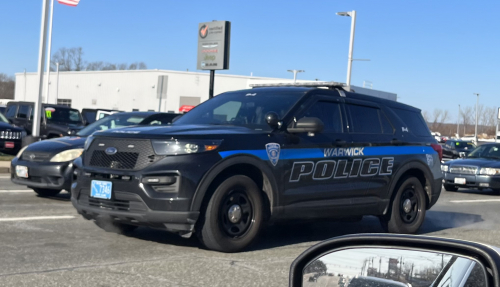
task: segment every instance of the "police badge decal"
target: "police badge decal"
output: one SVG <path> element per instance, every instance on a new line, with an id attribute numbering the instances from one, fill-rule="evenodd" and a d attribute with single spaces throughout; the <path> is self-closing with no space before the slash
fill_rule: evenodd
<path id="1" fill-rule="evenodd" d="M 266 149 L 268 157 L 273 166 L 276 166 L 278 162 L 280 154 L 280 145 L 276 143 L 270 143 L 266 144 Z"/>

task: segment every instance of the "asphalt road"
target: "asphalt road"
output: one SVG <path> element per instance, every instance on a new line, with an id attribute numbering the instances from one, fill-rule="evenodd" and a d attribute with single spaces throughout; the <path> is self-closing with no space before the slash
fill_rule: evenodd
<path id="1" fill-rule="evenodd" d="M 373 217 L 365 217 L 362 221 L 353 223 L 344 222 L 293 223 L 276 225 L 265 228 L 259 242 L 248 251 L 236 254 L 225 254 L 201 249 L 196 239 L 183 239 L 178 236 L 163 231 L 144 228 L 139 228 L 132 235 L 127 236 L 104 232 L 92 223 L 78 216 L 70 203 L 68 192 L 53 198 L 41 198 L 25 188 L 11 184 L 8 178 L 0 175 L 0 286 L 287 286 L 289 267 L 294 258 L 314 243 L 333 237 L 346 234 L 368 232 L 382 232 L 378 220 Z M 500 203 L 500 196 L 487 192 L 461 190 L 457 193 L 443 192 L 437 204 L 427 215 L 421 234 L 472 240 L 500 246 L 500 221 L 497 210 Z"/>

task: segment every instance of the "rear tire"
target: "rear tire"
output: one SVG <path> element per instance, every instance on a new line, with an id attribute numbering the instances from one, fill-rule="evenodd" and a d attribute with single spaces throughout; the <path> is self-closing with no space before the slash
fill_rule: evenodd
<path id="1" fill-rule="evenodd" d="M 458 191 L 458 188 L 454 186 L 445 184 L 444 187 L 445 190 L 450 192 L 454 192 Z"/>
<path id="2" fill-rule="evenodd" d="M 389 214 L 379 219 L 386 232 L 392 233 L 411 234 L 415 234 L 424 222 L 426 210 L 426 198 L 421 182 L 415 177 L 407 177 L 402 179 L 396 187 L 396 194 L 391 204 Z"/>
<path id="3" fill-rule="evenodd" d="M 255 182 L 249 177 L 242 175 L 237 175 L 229 178 L 222 182 L 217 188 L 207 204 L 196 233 L 202 244 L 209 249 L 224 252 L 238 252 L 250 245 L 256 238 L 259 232 L 263 222 L 263 201 L 260 190 Z"/>
<path id="4" fill-rule="evenodd" d="M 61 192 L 61 190 L 47 189 L 37 188 L 33 188 L 33 189 L 39 196 L 44 197 L 48 197 L 55 196 Z"/>
<path id="5" fill-rule="evenodd" d="M 131 225 L 112 221 L 112 219 L 108 219 L 98 218 L 95 220 L 95 224 L 102 229 L 107 232 L 121 234 L 129 234 L 139 227 L 137 226 Z"/>

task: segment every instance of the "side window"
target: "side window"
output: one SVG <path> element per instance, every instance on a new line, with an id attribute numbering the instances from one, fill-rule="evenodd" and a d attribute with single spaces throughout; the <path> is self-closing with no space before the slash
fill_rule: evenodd
<path id="1" fill-rule="evenodd" d="M 309 108 L 296 119 L 298 120 L 304 117 L 314 117 L 318 118 L 323 121 L 324 125 L 324 132 L 337 133 L 343 133 L 343 127 L 341 113 L 341 108 L 339 103 L 326 101 L 318 101 Z"/>
<path id="2" fill-rule="evenodd" d="M 349 104 L 347 107 L 349 109 L 351 121 L 350 126 L 352 132 L 357 133 L 378 134 L 382 134 L 382 127 L 379 114 L 379 109 L 377 108 L 365 106 Z"/>
<path id="3" fill-rule="evenodd" d="M 14 118 L 16 115 L 17 109 L 17 105 L 12 105 L 10 106 L 9 106 L 7 110 L 6 115 L 9 118 Z"/>
<path id="4" fill-rule="evenodd" d="M 379 110 L 380 118 L 382 126 L 382 130 L 384 134 L 394 134 L 394 128 L 392 124 L 390 122 L 387 117 L 383 112 Z"/>
<path id="5" fill-rule="evenodd" d="M 413 111 L 403 109 L 395 108 L 391 108 L 401 119 L 405 123 L 407 130 L 417 136 L 430 136 L 430 131 L 421 114 Z"/>
<path id="6" fill-rule="evenodd" d="M 30 106 L 28 105 L 20 105 L 17 114 L 17 118 L 23 119 L 27 119 L 29 115 L 30 110 Z"/>

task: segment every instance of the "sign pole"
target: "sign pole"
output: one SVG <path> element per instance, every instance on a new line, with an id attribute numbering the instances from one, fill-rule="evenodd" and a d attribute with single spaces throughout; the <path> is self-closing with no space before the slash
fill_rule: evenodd
<path id="1" fill-rule="evenodd" d="M 210 76 L 209 93 L 209 99 L 213 98 L 214 94 L 214 84 L 215 70 L 210 70 Z"/>
<path id="2" fill-rule="evenodd" d="M 50 0 L 42 0 L 42 15 L 41 24 L 40 39 L 39 48 L 38 71 L 38 82 L 39 86 L 38 93 L 38 98 L 35 102 L 35 107 L 32 132 L 33 137 L 38 137 L 40 134 L 40 126 L 42 115 L 42 103 L 43 83 L 45 55 L 46 38 L 47 28 L 48 13 L 49 9 L 48 10 Z"/>
<path id="3" fill-rule="evenodd" d="M 161 112 L 161 104 L 162 100 L 163 84 L 163 80 L 164 80 L 162 76 L 160 76 L 160 86 L 156 88 L 159 88 L 160 93 L 159 98 L 159 105 L 158 112 Z"/>
<path id="4" fill-rule="evenodd" d="M 498 132 L 500 117 L 500 108 L 498 108 L 497 119 L 496 124 L 497 122 L 496 126 L 495 133 L 495 142 L 498 142 Z"/>

